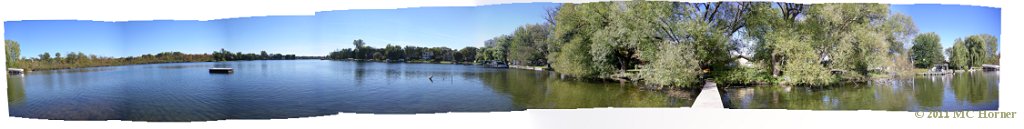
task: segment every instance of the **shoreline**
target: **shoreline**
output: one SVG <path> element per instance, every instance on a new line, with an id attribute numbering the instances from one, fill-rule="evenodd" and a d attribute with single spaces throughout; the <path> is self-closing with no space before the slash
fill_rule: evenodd
<path id="1" fill-rule="evenodd" d="M 637 90 L 655 91 L 668 94 L 675 97 L 687 97 L 694 98 L 698 95 L 702 88 L 701 86 L 705 85 L 708 82 L 698 83 L 694 83 L 695 87 L 684 87 L 666 86 L 662 86 L 646 84 L 641 81 L 631 81 L 627 79 L 617 78 L 597 78 L 595 79 L 581 79 L 589 82 L 612 83 L 616 83 L 623 84 L 628 83 L 633 84 L 633 88 Z M 509 69 L 527 70 L 531 71 L 554 72 L 560 74 L 552 70 L 546 69 L 545 66 L 533 66 L 513 65 L 509 65 Z"/>
<path id="2" fill-rule="evenodd" d="M 79 67 L 57 68 L 50 68 L 40 69 L 22 68 L 19 69 L 25 69 L 27 74 L 27 72 L 42 71 L 64 70 L 74 69 L 89 68 L 94 68 L 111 67 L 120 66 L 141 65 L 166 64 L 185 63 L 191 63 L 212 62 L 233 62 L 231 61 L 182 61 L 180 62 L 168 62 L 146 63 L 127 64 L 107 65 L 89 66 L 83 67 Z M 273 60 L 232 60 L 235 61 L 275 61 Z M 293 59 L 296 60 L 314 60 L 312 59 Z"/>
<path id="3" fill-rule="evenodd" d="M 76 67 L 56 68 L 45 68 L 41 69 L 27 68 L 19 68 L 22 69 L 26 69 L 26 72 L 39 71 L 43 71 L 62 70 L 72 69 L 87 68 L 92 68 L 109 67 L 120 66 L 139 65 L 158 64 L 165 64 L 182 63 L 186 63 L 205 62 L 216 62 L 214 61 L 195 61 L 193 62 L 187 61 L 183 62 L 167 62 L 151 63 L 147 63 L 127 64 L 107 65 L 88 66 L 84 67 Z"/>
<path id="4" fill-rule="evenodd" d="M 548 71 L 550 70 L 546 70 L 545 66 L 531 66 L 515 65 L 509 65 L 509 68 L 521 69 L 526 70 L 543 71 Z"/>

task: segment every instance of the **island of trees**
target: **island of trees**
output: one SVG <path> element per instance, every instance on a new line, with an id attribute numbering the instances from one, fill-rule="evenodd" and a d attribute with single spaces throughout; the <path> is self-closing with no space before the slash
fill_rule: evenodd
<path id="1" fill-rule="evenodd" d="M 146 54 L 138 56 L 118 57 L 105 57 L 79 52 L 68 52 L 63 55 L 59 52 L 52 54 L 45 52 L 36 57 L 28 58 L 23 58 L 20 54 L 20 45 L 17 41 L 9 40 L 5 40 L 5 46 L 6 64 L 8 68 L 21 68 L 29 71 L 36 70 L 46 70 L 76 68 L 140 64 L 167 63 L 190 62 L 230 61 L 241 60 L 290 60 L 300 58 L 292 54 L 267 53 L 265 50 L 258 53 L 243 53 L 239 52 L 233 53 L 223 49 L 213 52 L 213 54 L 188 54 L 180 52 L 162 52 L 155 54 Z"/>

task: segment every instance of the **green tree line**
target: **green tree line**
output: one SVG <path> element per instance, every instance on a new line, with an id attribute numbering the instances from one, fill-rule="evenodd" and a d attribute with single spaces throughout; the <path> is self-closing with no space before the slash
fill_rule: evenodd
<path id="1" fill-rule="evenodd" d="M 986 34 L 981 34 L 971 35 L 965 38 L 959 38 L 955 40 L 952 47 L 943 50 L 940 44 L 938 35 L 934 33 L 926 33 L 917 36 L 914 40 L 914 46 L 911 48 L 913 52 L 914 65 L 920 68 L 930 68 L 939 64 L 947 63 L 951 69 L 969 69 L 973 67 L 979 67 L 983 64 L 999 64 L 998 38 L 992 35 Z M 949 56 L 947 61 L 947 57 L 942 53 L 944 52 Z"/>
<path id="2" fill-rule="evenodd" d="M 221 51 L 215 51 L 211 54 L 213 61 L 224 61 L 247 60 L 292 60 L 297 59 L 297 56 L 293 54 L 268 53 L 265 51 L 260 51 L 260 53 L 245 53 L 239 52 L 233 53 L 224 49 L 219 50 Z"/>
<path id="3" fill-rule="evenodd" d="M 965 38 L 959 38 L 954 40 L 954 44 L 951 48 L 947 48 L 945 51 L 949 57 L 949 66 L 954 69 L 970 69 L 974 67 L 979 67 L 983 64 L 999 64 L 999 59 L 1000 55 L 998 51 L 998 39 L 994 36 L 986 34 L 979 34 L 977 35 L 972 35 Z"/>
<path id="4" fill-rule="evenodd" d="M 371 46 L 367 46 L 363 40 L 359 39 L 353 41 L 354 48 L 348 48 L 336 50 L 329 53 L 325 58 L 337 60 L 364 60 L 387 61 L 401 61 L 424 62 L 433 62 L 438 63 L 442 62 L 461 63 L 471 63 L 475 61 L 477 56 L 478 48 L 474 47 L 467 47 L 460 49 L 453 49 L 446 47 L 434 47 L 402 46 L 389 44 L 382 48 L 375 48 Z"/>
<path id="5" fill-rule="evenodd" d="M 69 52 L 63 53 L 57 52 L 52 54 L 49 52 L 45 52 L 34 57 L 25 58 L 20 55 L 20 45 L 17 41 L 9 40 L 5 40 L 5 54 L 8 58 L 6 63 L 8 68 L 22 68 L 28 70 L 45 70 L 75 68 L 124 65 L 139 64 L 168 63 L 187 62 L 231 61 L 238 60 L 281 60 L 296 59 L 297 57 L 292 54 L 272 54 L 262 51 L 258 54 L 254 53 L 232 53 L 223 49 L 213 52 L 213 54 L 188 54 L 180 52 L 162 52 L 154 54 L 146 54 L 138 56 L 118 57 L 108 57 L 98 56 L 94 54 L 86 54 L 82 52 Z"/>
<path id="6" fill-rule="evenodd" d="M 644 82 L 651 85 L 682 87 L 694 87 L 704 79 L 712 79 L 717 82 L 731 84 L 776 83 L 798 85 L 823 86 L 841 82 L 857 82 L 878 78 L 913 75 L 913 67 L 929 67 L 944 61 L 936 34 L 928 33 L 917 36 L 918 30 L 910 16 L 889 12 L 889 5 L 852 3 L 822 4 L 807 4 L 760 2 L 732 2 L 690 3 L 651 1 L 625 1 L 575 4 L 564 4 L 560 7 L 548 10 L 547 23 L 523 25 L 509 35 L 501 35 L 485 42 L 485 47 L 480 48 L 478 60 L 505 60 L 515 64 L 541 66 L 547 65 L 556 72 L 580 78 L 621 79 Z M 969 37 L 946 51 L 953 58 L 949 60 L 953 67 L 978 66 L 983 63 L 998 63 L 997 43 L 994 36 L 982 34 Z M 739 59 L 750 60 L 752 65 L 740 65 Z M 903 46 L 912 43 L 912 51 Z"/>

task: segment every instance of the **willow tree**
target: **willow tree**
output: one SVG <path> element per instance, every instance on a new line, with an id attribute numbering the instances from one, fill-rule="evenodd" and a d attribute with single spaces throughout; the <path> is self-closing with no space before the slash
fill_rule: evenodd
<path id="1" fill-rule="evenodd" d="M 753 41 L 754 60 L 767 67 L 772 75 L 788 83 L 819 85 L 828 84 L 836 80 L 829 71 L 848 73 L 842 78 L 859 80 L 868 77 L 869 73 L 880 71 L 884 72 L 892 67 L 904 66 L 909 58 L 903 47 L 917 31 L 910 17 L 902 14 L 889 15 L 888 5 L 876 4 L 829 4 L 809 5 L 789 3 L 740 2 L 687 3 L 667 2 L 630 1 L 626 2 L 605 2 L 578 4 L 565 4 L 549 13 L 549 24 L 553 24 L 551 35 L 547 40 L 550 44 L 548 58 L 556 72 L 582 77 L 615 77 L 631 70 L 639 70 L 640 79 L 659 85 L 687 85 L 693 82 L 705 71 L 713 72 L 730 68 L 726 64 L 732 62 L 732 51 L 738 51 L 743 40 Z"/>
<path id="2" fill-rule="evenodd" d="M 793 5 L 779 6 L 779 9 L 773 8 L 771 3 L 760 2 L 749 5 L 750 12 L 744 16 L 746 21 L 745 36 L 755 41 L 753 48 L 754 54 L 754 61 L 762 62 L 769 70 L 771 75 L 777 77 L 782 75 L 782 70 L 788 54 L 783 52 L 785 46 L 790 46 L 782 43 L 790 43 L 776 41 L 778 33 L 784 33 L 793 32 L 797 23 L 795 19 L 789 19 L 786 15 L 795 15 L 803 12 L 803 5 Z M 786 9 L 781 7 L 796 7 L 792 9 Z"/>
<path id="3" fill-rule="evenodd" d="M 691 57 L 696 57 L 692 46 L 681 43 L 664 43 L 664 46 L 657 51 L 659 57 L 649 64 L 645 68 L 641 74 L 643 78 L 647 83 L 665 86 L 688 87 L 695 87 L 698 85 L 691 85 L 699 82 L 697 78 L 700 73 L 698 61 Z"/>
<path id="4" fill-rule="evenodd" d="M 880 23 L 884 23 L 889 14 L 888 10 L 889 6 L 884 4 L 845 4 L 825 4 L 813 5 L 808 11 L 807 18 L 808 28 L 812 33 L 812 45 L 820 55 L 826 67 L 837 70 L 850 71 L 846 79 L 862 79 L 869 74 L 869 70 L 876 69 L 883 69 L 889 66 L 889 58 L 887 54 L 877 54 L 880 53 L 886 53 L 890 47 L 882 37 L 885 37 L 883 29 Z"/>
<path id="5" fill-rule="evenodd" d="M 513 36 L 507 35 L 501 35 L 485 41 L 485 48 L 489 56 L 487 56 L 489 60 L 508 61 L 508 56 L 509 56 L 512 37 Z"/>
<path id="6" fill-rule="evenodd" d="M 991 35 L 985 34 L 975 34 L 967 37 L 964 41 L 968 51 L 969 65 L 972 66 L 982 66 L 980 65 L 985 64 L 994 63 L 993 59 L 996 58 L 998 47 L 997 38 Z"/>
<path id="7" fill-rule="evenodd" d="M 905 46 L 912 43 L 913 37 L 917 35 L 919 31 L 914 22 L 911 16 L 901 13 L 896 13 L 891 15 L 884 21 L 883 25 L 878 29 L 882 29 L 884 32 L 882 33 L 887 33 L 886 40 L 889 44 L 889 55 L 907 55 Z M 939 50 L 940 55 L 942 50 Z M 902 58 L 905 59 L 910 59 L 908 58 Z"/>
<path id="8" fill-rule="evenodd" d="M 701 50 L 701 45 L 718 44 L 726 44 L 720 33 L 704 33 L 713 27 L 707 21 L 694 19 L 697 11 L 689 6 L 680 6 L 682 3 L 666 3 L 652 2 L 650 3 L 634 3 L 628 6 L 631 10 L 626 13 L 640 15 L 628 15 L 627 19 L 638 19 L 630 25 L 634 30 L 628 36 L 640 36 L 626 41 L 633 41 L 632 47 L 637 51 L 634 57 L 642 62 L 640 75 L 642 79 L 651 84 L 666 86 L 687 87 L 696 87 L 695 83 L 699 82 L 698 76 L 703 74 L 700 69 L 704 66 L 701 62 L 713 60 L 712 57 L 728 57 L 727 47 L 705 51 Z M 700 54 L 717 53 L 722 55 L 702 55 Z"/>
<path id="9" fill-rule="evenodd" d="M 999 50 L 998 38 L 992 35 L 988 34 L 977 34 L 979 35 L 974 35 L 981 39 L 985 46 L 984 53 L 986 56 L 988 60 L 984 61 L 984 63 L 989 64 L 998 64 L 998 59 L 999 61 L 998 55 L 1000 55 Z"/>
<path id="10" fill-rule="evenodd" d="M 510 52 L 508 58 L 514 63 L 518 63 L 518 65 L 529 65 L 533 66 L 546 65 L 547 62 L 545 58 L 548 44 L 546 40 L 549 34 L 548 27 L 550 26 L 539 24 L 529 24 L 518 27 L 512 34 L 509 47 Z"/>
<path id="11" fill-rule="evenodd" d="M 558 10 L 557 14 L 554 18 L 556 22 L 552 35 L 553 40 L 550 44 L 558 46 L 548 58 L 554 60 L 551 65 L 557 72 L 578 77 L 595 77 L 599 72 L 594 66 L 593 56 L 590 55 L 593 32 L 597 31 L 607 24 L 605 17 L 600 14 L 608 13 L 608 3 L 602 1 L 601 3 L 571 4 L 563 4 Z"/>
<path id="12" fill-rule="evenodd" d="M 678 13 L 683 15 L 682 20 L 687 23 L 691 23 L 687 34 L 680 34 L 680 36 L 694 40 L 694 44 L 696 55 L 700 63 L 702 69 L 710 70 L 711 72 L 722 71 L 728 63 L 732 62 L 733 56 L 730 52 L 735 52 L 740 53 L 740 46 L 744 43 L 738 39 L 730 39 L 736 34 L 747 26 L 747 17 L 751 12 L 752 6 L 759 4 L 763 5 L 768 3 L 742 2 L 712 2 L 710 3 L 687 3 L 684 5 L 677 5 L 675 10 L 684 10 L 688 12 Z M 800 10 L 795 6 L 782 6 L 790 10 Z"/>
<path id="13" fill-rule="evenodd" d="M 886 34 L 885 40 L 889 45 L 888 55 L 892 63 L 892 69 L 889 70 L 896 75 L 904 77 L 911 77 L 915 75 L 913 72 L 914 65 L 911 59 L 912 54 L 909 52 L 905 46 L 912 43 L 913 37 L 918 34 L 919 30 L 914 23 L 913 19 L 909 16 L 901 13 L 896 13 L 889 16 L 885 21 L 880 29 L 882 29 L 884 34 Z M 937 60 L 941 60 L 941 46 L 940 48 L 934 50 L 940 56 Z"/>
<path id="14" fill-rule="evenodd" d="M 801 15 L 805 13 L 808 5 L 783 3 L 776 3 L 777 6 L 773 7 L 770 3 L 755 3 L 750 6 L 750 13 L 745 15 L 746 25 L 746 36 L 754 40 L 754 61 L 764 62 L 767 67 L 773 76 L 783 78 L 784 83 L 807 84 L 826 84 L 832 81 L 827 69 L 820 65 L 821 59 L 814 47 L 811 39 L 815 30 L 811 29 L 803 22 L 796 19 Z"/>
<path id="15" fill-rule="evenodd" d="M 625 77 L 633 79 L 641 79 L 655 85 L 670 86 L 686 86 L 696 82 L 700 64 L 696 59 L 700 59 L 694 52 L 694 45 L 698 45 L 702 40 L 707 39 L 703 32 L 709 28 L 705 22 L 704 27 L 694 26 L 702 24 L 688 21 L 689 7 L 678 3 L 666 2 L 630 1 L 628 2 L 607 2 L 576 4 L 566 4 L 559 8 L 554 18 L 555 24 L 551 38 L 551 45 L 555 46 L 549 58 L 553 59 L 552 67 L 558 72 L 575 76 L 591 78 L 617 78 L 631 70 L 640 70 L 639 77 Z"/>
<path id="16" fill-rule="evenodd" d="M 978 67 L 983 64 L 992 63 L 997 63 L 999 54 L 998 51 L 998 42 L 996 37 L 986 34 L 975 34 L 977 35 L 972 35 L 965 38 L 957 38 L 954 43 L 953 47 L 947 49 L 946 51 L 949 56 L 950 64 L 953 67 L 957 69 L 968 69 L 972 67 Z"/>
<path id="17" fill-rule="evenodd" d="M 836 81 L 829 71 L 844 73 L 846 79 L 861 79 L 867 76 L 869 71 L 885 69 L 892 66 L 892 59 L 901 49 L 891 46 L 902 46 L 904 38 L 916 31 L 912 24 L 906 24 L 910 19 L 903 16 L 889 17 L 888 6 L 879 4 L 822 4 L 808 5 L 788 3 L 755 3 L 749 6 L 750 12 L 745 15 L 747 36 L 755 41 L 754 50 L 754 60 L 761 62 L 769 68 L 773 76 L 780 77 L 786 83 L 813 85 L 824 85 Z"/>
<path id="18" fill-rule="evenodd" d="M 642 65 L 647 64 L 659 58 L 658 52 L 660 47 L 664 47 L 666 41 L 674 42 L 678 42 L 678 36 L 674 32 L 681 32 L 676 25 L 679 21 L 677 17 L 672 2 L 654 2 L 633 1 L 629 2 L 615 2 L 607 5 L 610 11 L 605 14 L 608 19 L 608 25 L 604 26 L 593 35 L 590 54 L 593 56 L 593 60 L 597 63 L 595 68 L 603 75 L 623 73 L 627 70 L 636 69 L 640 69 Z"/>
<path id="19" fill-rule="evenodd" d="M 777 25 L 769 32 L 760 35 L 760 43 L 756 46 L 760 47 L 756 53 L 761 60 L 767 60 L 775 63 L 770 63 L 776 76 L 783 78 L 785 83 L 804 84 L 820 85 L 831 82 L 830 77 L 827 73 L 828 70 L 819 65 L 820 59 L 809 42 L 806 31 L 800 30 L 799 26 L 788 24 Z"/>
<path id="20" fill-rule="evenodd" d="M 958 39 L 954 40 L 954 45 L 951 47 L 946 49 L 947 55 L 949 55 L 949 57 L 950 67 L 956 69 L 966 69 L 970 67 L 969 60 L 969 55 L 970 55 L 965 44 L 964 40 L 960 38 L 956 38 Z"/>
<path id="21" fill-rule="evenodd" d="M 20 59 L 20 45 L 18 42 L 11 40 L 5 40 L 5 50 L 6 64 L 7 68 L 18 67 L 17 64 Z"/>

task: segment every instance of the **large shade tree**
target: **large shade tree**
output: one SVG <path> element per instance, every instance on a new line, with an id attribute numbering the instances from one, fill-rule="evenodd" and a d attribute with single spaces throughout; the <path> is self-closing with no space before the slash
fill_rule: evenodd
<path id="1" fill-rule="evenodd" d="M 914 38 L 914 44 L 911 48 L 912 53 L 911 53 L 915 66 L 919 68 L 928 68 L 932 67 L 937 64 L 943 63 L 945 58 L 942 53 L 942 47 L 940 43 L 939 44 L 940 39 L 938 35 L 933 32 L 921 34 Z"/>

